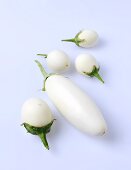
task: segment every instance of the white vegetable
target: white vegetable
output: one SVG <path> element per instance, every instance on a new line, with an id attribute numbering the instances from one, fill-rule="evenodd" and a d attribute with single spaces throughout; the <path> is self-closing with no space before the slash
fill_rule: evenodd
<path id="1" fill-rule="evenodd" d="M 68 56 L 65 52 L 58 50 L 56 50 L 51 52 L 47 55 L 48 54 L 37 54 L 43 56 L 46 58 L 48 67 L 53 70 L 53 71 L 58 72 L 64 71 L 68 69 L 70 65 L 70 61 Z"/>
<path id="2" fill-rule="evenodd" d="M 86 75 L 87 75 L 91 77 L 95 77 L 94 76 L 100 80 L 100 81 L 104 83 L 103 79 L 101 77 L 98 72 L 99 72 L 100 67 L 99 66 L 96 60 L 92 55 L 88 54 L 81 54 L 76 58 L 75 63 L 76 70 L 81 74 Z"/>
<path id="3" fill-rule="evenodd" d="M 30 98 L 23 104 L 22 111 L 22 121 L 24 126 L 27 130 L 28 132 L 32 134 L 37 135 L 40 137 L 44 145 L 48 150 L 49 148 L 46 138 L 46 132 L 47 134 L 50 130 L 51 126 L 53 123 L 53 116 L 51 111 L 48 105 L 42 100 L 38 98 Z"/>
<path id="4" fill-rule="evenodd" d="M 46 79 L 44 85 L 45 85 L 45 89 L 48 95 L 58 109 L 66 119 L 76 127 L 81 130 L 90 134 L 95 135 L 103 135 L 106 131 L 107 129 L 105 121 L 99 109 L 96 105 L 90 98 L 90 97 L 86 95 L 83 91 L 68 78 L 66 78 L 60 75 L 47 75 L 47 74 L 41 64 L 37 61 L 36 61 L 42 73 Z"/>
<path id="5" fill-rule="evenodd" d="M 23 123 L 27 123 L 31 125 L 31 126 L 40 127 L 44 126 L 50 123 L 53 119 L 52 113 L 49 107 L 46 102 L 45 102 L 42 100 L 38 98 L 30 98 L 32 99 L 28 99 L 23 105 L 22 110 L 22 121 Z"/>
<path id="6" fill-rule="evenodd" d="M 65 39 L 61 41 L 63 41 L 72 42 L 76 44 L 78 46 L 84 47 L 85 48 L 92 47 L 96 44 L 98 40 L 98 36 L 97 32 L 96 32 L 92 30 L 83 30 L 79 32 L 78 32 L 74 38 L 70 39 Z"/>

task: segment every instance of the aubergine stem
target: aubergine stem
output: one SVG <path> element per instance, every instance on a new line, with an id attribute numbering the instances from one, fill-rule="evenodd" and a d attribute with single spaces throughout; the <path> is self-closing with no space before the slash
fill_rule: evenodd
<path id="1" fill-rule="evenodd" d="M 76 43 L 75 38 L 71 38 L 73 39 L 66 39 L 60 41 L 72 42 Z"/>
<path id="2" fill-rule="evenodd" d="M 46 54 L 36 54 L 39 56 L 44 56 L 42 57 L 47 58 L 48 55 Z"/>
<path id="3" fill-rule="evenodd" d="M 37 135 L 40 137 L 40 138 L 42 142 L 46 148 L 47 149 L 49 150 L 49 146 L 46 138 L 46 134 L 45 133 L 41 133 Z"/>
<path id="4" fill-rule="evenodd" d="M 100 67 L 98 69 L 94 64 L 92 72 L 88 73 L 87 72 L 83 72 L 84 74 L 90 76 L 91 77 L 95 77 L 103 83 L 104 83 L 104 80 L 102 78 L 99 73 Z"/>
<path id="5" fill-rule="evenodd" d="M 98 79 L 103 83 L 104 83 L 104 81 L 101 76 L 100 76 L 98 72 L 94 72 L 93 74 L 95 78 L 96 77 Z"/>
<path id="6" fill-rule="evenodd" d="M 37 64 L 41 72 L 45 79 L 48 77 L 49 77 L 49 75 L 45 70 L 42 65 L 38 60 L 35 60 L 35 61 Z"/>

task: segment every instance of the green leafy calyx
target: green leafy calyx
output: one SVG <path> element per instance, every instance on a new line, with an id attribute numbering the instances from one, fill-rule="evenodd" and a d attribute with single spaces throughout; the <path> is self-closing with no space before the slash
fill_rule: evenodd
<path id="1" fill-rule="evenodd" d="M 38 135 L 40 138 L 42 142 L 47 149 L 49 149 L 49 146 L 46 138 L 46 134 L 50 132 L 51 128 L 52 125 L 55 119 L 53 120 L 48 124 L 42 127 L 35 127 L 31 125 L 30 125 L 27 123 L 23 123 L 22 125 L 24 126 L 28 133 L 31 133 L 33 135 Z"/>
<path id="2" fill-rule="evenodd" d="M 92 72 L 88 73 L 87 72 L 83 72 L 84 74 L 90 76 L 91 77 L 95 77 L 101 81 L 103 84 L 104 82 L 104 81 L 100 75 L 99 74 L 100 66 L 98 69 L 94 64 Z"/>
<path id="3" fill-rule="evenodd" d="M 84 39 L 80 39 L 79 36 L 80 35 L 82 31 L 81 31 L 79 32 L 78 32 L 74 38 L 61 40 L 61 41 L 72 42 L 76 44 L 77 46 L 81 46 L 78 44 L 84 41 Z"/>

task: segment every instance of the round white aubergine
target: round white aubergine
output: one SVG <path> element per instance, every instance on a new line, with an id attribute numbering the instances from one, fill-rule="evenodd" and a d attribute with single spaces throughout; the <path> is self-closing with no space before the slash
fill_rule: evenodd
<path id="1" fill-rule="evenodd" d="M 48 67 L 52 70 L 56 72 L 62 72 L 66 70 L 70 67 L 70 60 L 68 55 L 64 52 L 60 50 L 55 50 L 53 51 L 48 54 L 37 54 L 43 56 L 46 58 L 46 59 Z"/>
<path id="2" fill-rule="evenodd" d="M 31 98 L 26 101 L 25 102 L 22 107 L 22 123 L 28 132 L 34 135 L 38 135 L 41 139 L 44 145 L 48 150 L 49 148 L 48 143 L 46 138 L 46 134 L 50 131 L 51 126 L 53 123 L 53 116 L 51 111 L 49 107 L 46 102 L 38 98 Z"/>
<path id="3" fill-rule="evenodd" d="M 60 75 L 49 75 L 44 84 L 45 85 L 45 89 L 49 97 L 63 116 L 72 124 L 77 128 L 84 132 L 86 132 L 92 135 L 103 135 L 107 130 L 106 122 L 105 121 L 99 109 L 89 96 L 76 85 L 68 78 L 64 77 Z M 40 62 L 36 61 L 45 78 L 46 77 L 47 77 L 46 73 Z"/>
<path id="4" fill-rule="evenodd" d="M 103 79 L 101 77 L 98 72 L 99 72 L 100 67 L 99 66 L 95 58 L 95 57 L 90 54 L 82 54 L 78 55 L 78 56 L 75 61 L 75 67 L 77 71 L 81 74 L 90 76 L 91 77 L 95 77 L 99 79 L 102 83 L 104 83 Z"/>
<path id="5" fill-rule="evenodd" d="M 96 31 L 92 30 L 83 30 L 79 32 L 78 32 L 75 37 L 70 39 L 65 39 L 61 41 L 72 42 L 76 44 L 76 45 L 82 47 L 87 48 L 95 46 L 98 40 L 98 35 Z"/>

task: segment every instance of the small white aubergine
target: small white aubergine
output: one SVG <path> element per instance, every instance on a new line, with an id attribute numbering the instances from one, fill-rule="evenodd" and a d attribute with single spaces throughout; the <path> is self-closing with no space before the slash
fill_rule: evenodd
<path id="1" fill-rule="evenodd" d="M 42 73 L 46 78 L 44 83 L 45 89 L 49 97 L 63 116 L 72 124 L 77 128 L 84 132 L 86 132 L 92 135 L 102 135 L 106 132 L 107 128 L 105 121 L 99 109 L 89 96 L 76 85 L 68 78 L 64 77 L 60 75 L 55 75 L 57 74 L 51 75 L 47 74 L 44 69 L 40 62 L 36 60 L 36 62 L 38 65 Z"/>
<path id="2" fill-rule="evenodd" d="M 82 47 L 86 48 L 93 47 L 95 44 L 96 46 L 96 44 L 98 40 L 98 35 L 96 31 L 92 30 L 83 30 L 79 32 L 78 32 L 75 37 L 70 39 L 65 39 L 61 41 L 72 42 L 76 44 L 76 45 Z"/>
<path id="3" fill-rule="evenodd" d="M 47 149 L 49 149 L 48 143 L 46 138 L 46 134 L 51 131 L 50 130 L 54 120 L 53 117 L 52 113 L 49 107 L 46 102 L 38 98 L 31 98 L 26 101 L 25 102 L 22 107 L 22 125 L 26 128 L 27 132 L 28 132 L 34 135 L 38 135 L 41 139 L 42 142 Z"/>
<path id="4" fill-rule="evenodd" d="M 103 80 L 99 73 L 100 67 L 95 58 L 95 57 L 90 54 L 81 54 L 79 55 L 78 55 L 75 61 L 75 67 L 76 69 L 80 74 L 92 77 L 95 77 L 103 83 L 105 82 Z"/>
<path id="5" fill-rule="evenodd" d="M 44 56 L 45 59 L 46 57 L 47 65 L 51 70 L 52 70 L 56 72 L 60 72 L 65 71 L 70 67 L 70 60 L 67 54 L 64 52 L 60 50 L 55 50 L 51 52 L 48 54 L 38 54 L 36 55 Z"/>

